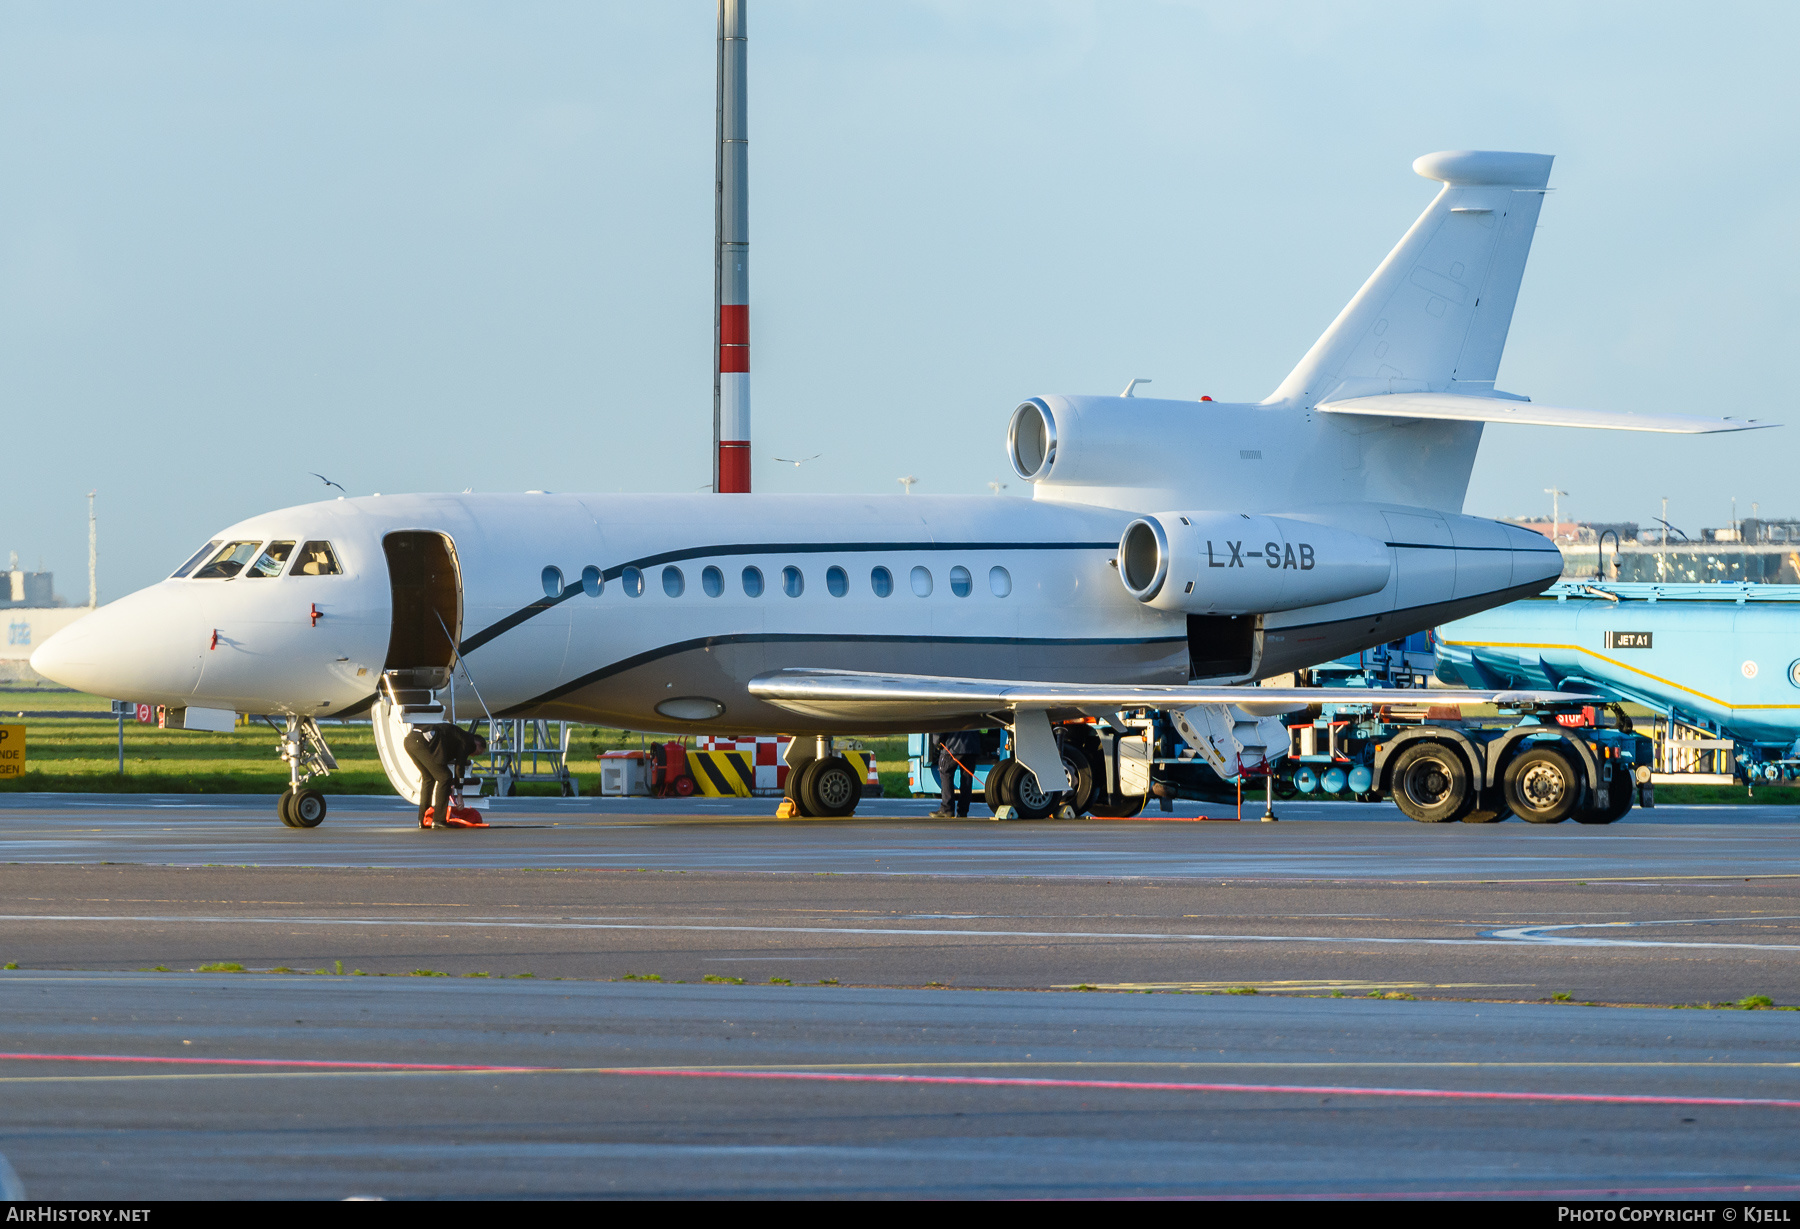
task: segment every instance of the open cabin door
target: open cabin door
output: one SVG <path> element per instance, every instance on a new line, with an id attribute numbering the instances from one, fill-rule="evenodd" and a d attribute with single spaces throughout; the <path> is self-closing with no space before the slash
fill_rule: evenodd
<path id="1" fill-rule="evenodd" d="M 446 533 L 414 530 L 389 533 L 383 541 L 392 597 L 391 632 L 377 700 L 371 712 L 378 751 L 384 770 L 398 793 L 417 804 L 422 776 L 401 743 L 414 724 L 450 720 L 443 703 L 458 656 L 462 613 L 462 587 L 454 544 Z"/>

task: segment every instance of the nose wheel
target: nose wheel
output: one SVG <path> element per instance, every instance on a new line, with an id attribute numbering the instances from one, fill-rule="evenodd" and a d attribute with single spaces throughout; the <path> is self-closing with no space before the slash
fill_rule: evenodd
<path id="1" fill-rule="evenodd" d="M 287 729 L 282 738 L 279 756 L 290 768 L 290 787 L 279 796 L 277 811 L 283 824 L 292 828 L 313 828 L 322 824 L 327 812 L 325 796 L 318 790 L 306 787 L 306 781 L 315 776 L 328 774 L 338 767 L 313 717 L 289 717 Z"/>
<path id="2" fill-rule="evenodd" d="M 302 789 L 296 792 L 290 789 L 279 796 L 278 813 L 284 825 L 294 828 L 314 828 L 323 822 L 327 812 L 327 803 L 324 795 L 316 789 Z"/>

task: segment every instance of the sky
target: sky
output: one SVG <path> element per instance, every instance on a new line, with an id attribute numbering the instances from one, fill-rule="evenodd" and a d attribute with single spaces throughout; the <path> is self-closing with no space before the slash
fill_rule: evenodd
<path id="1" fill-rule="evenodd" d="M 1701 438 L 1490 426 L 1465 504 L 1473 515 L 1548 515 L 1552 487 L 1568 520 L 1670 520 L 1690 533 L 1751 512 L 1800 518 L 1792 466 L 1800 416 L 1785 371 L 1800 327 L 1799 6 L 1788 3 L 1335 3 L 749 1 L 750 238 L 756 490 L 897 493 L 909 474 L 920 492 L 1025 494 L 1003 457 L 1009 410 L 1032 394 L 1114 392 L 1141 376 L 1153 395 L 1259 401 L 1276 386 L 1434 194 L 1409 163 L 1439 148 L 1511 148 L 1558 157 L 1498 384 L 1550 404 L 1785 418 L 1788 429 Z M 692 491 L 710 480 L 715 6 L 705 0 L 552 2 L 9 0 L 0 14 L 0 547 L 55 572 L 61 595 L 85 599 L 87 491 L 98 490 L 101 601 L 161 579 L 215 530 L 250 514 L 332 495 L 315 470 L 356 494 L 429 490 Z"/>

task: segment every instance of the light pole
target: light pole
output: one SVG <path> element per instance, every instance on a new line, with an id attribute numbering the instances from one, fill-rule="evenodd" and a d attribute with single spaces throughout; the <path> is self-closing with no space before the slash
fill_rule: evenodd
<path id="1" fill-rule="evenodd" d="M 88 605 L 90 609 L 97 608 L 97 533 L 95 513 L 95 502 L 96 491 L 90 490 L 87 497 L 89 508 L 89 545 L 88 560 L 89 598 Z"/>
<path id="2" fill-rule="evenodd" d="M 1544 492 L 1553 495 L 1553 511 L 1551 527 L 1551 538 L 1554 543 L 1557 539 L 1559 530 L 1559 497 L 1567 496 L 1568 492 L 1553 488 L 1545 488 Z"/>
<path id="3" fill-rule="evenodd" d="M 906 495 L 910 495 L 912 487 L 917 481 L 916 477 L 912 476 L 905 476 L 897 479 L 903 486 Z"/>

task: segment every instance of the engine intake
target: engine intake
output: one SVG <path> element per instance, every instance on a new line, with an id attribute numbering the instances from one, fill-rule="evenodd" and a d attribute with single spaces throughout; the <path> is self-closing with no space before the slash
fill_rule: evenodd
<path id="1" fill-rule="evenodd" d="M 1031 400 L 1020 404 L 1015 410 L 1008 428 L 1008 454 L 1016 472 L 1023 480 L 1035 482 L 1047 476 L 1055 465 L 1058 442 L 1055 419 L 1043 401 Z"/>
<path id="2" fill-rule="evenodd" d="M 1214 512 L 1160 513 L 1133 521 L 1122 534 L 1118 555 L 1119 573 L 1125 588 L 1138 600 L 1159 609 L 1196 614 L 1259 614 L 1325 604 L 1379 592 L 1387 585 L 1392 565 L 1388 547 L 1372 538 L 1330 526 L 1288 517 Z"/>

